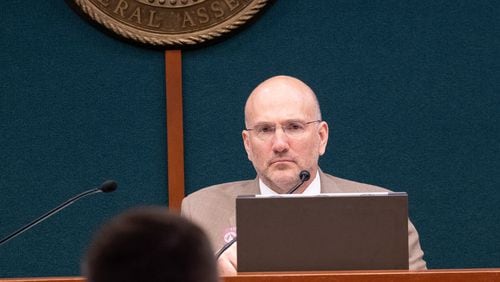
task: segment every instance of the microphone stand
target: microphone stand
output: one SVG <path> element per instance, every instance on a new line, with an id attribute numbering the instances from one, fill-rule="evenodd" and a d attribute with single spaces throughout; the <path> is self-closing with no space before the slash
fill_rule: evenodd
<path id="1" fill-rule="evenodd" d="M 111 192 L 115 190 L 117 185 L 115 181 L 105 181 L 99 188 L 95 188 L 84 192 L 77 195 L 64 202 L 55 208 L 46 213 L 27 224 L 11 234 L 0 240 L 0 246 L 2 245 L 26 231 L 60 211 L 80 199 L 88 196 L 94 194 L 102 192 Z"/>

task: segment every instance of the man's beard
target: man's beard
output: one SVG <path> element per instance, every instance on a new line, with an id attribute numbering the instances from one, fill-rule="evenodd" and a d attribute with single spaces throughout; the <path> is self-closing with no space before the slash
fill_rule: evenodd
<path id="1" fill-rule="evenodd" d="M 273 190 L 278 193 L 282 194 L 286 193 L 300 181 L 298 174 L 294 170 L 286 171 L 281 171 L 277 170 L 270 174 L 266 179 L 265 183 Z"/>

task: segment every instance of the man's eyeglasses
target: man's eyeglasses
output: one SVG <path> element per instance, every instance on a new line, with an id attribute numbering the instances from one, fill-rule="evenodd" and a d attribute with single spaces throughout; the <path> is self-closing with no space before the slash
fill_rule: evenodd
<path id="1" fill-rule="evenodd" d="M 321 120 L 315 120 L 307 122 L 297 121 L 289 121 L 284 124 L 280 125 L 283 131 L 288 137 L 295 138 L 301 137 L 305 133 L 307 125 L 318 122 L 321 122 Z M 271 139 L 274 135 L 276 131 L 276 125 L 272 123 L 261 123 L 263 124 L 258 124 L 252 128 L 246 129 L 248 131 L 253 131 L 259 139 L 263 140 L 267 140 Z"/>

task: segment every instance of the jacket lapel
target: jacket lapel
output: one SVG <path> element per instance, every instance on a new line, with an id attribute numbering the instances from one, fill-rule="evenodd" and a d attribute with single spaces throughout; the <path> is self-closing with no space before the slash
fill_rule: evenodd
<path id="1" fill-rule="evenodd" d="M 324 173 L 319 168 L 320 177 L 321 189 L 321 193 L 339 193 L 343 192 L 336 182 L 335 183 L 334 177 L 331 176 Z"/>

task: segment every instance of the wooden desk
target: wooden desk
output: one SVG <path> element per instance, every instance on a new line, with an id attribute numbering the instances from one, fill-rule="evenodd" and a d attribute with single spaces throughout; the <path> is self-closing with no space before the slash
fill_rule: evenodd
<path id="1" fill-rule="evenodd" d="M 327 282 L 359 282 L 363 281 L 386 282 L 409 282 L 445 282 L 449 281 L 458 282 L 485 282 L 500 281 L 500 268 L 492 268 L 488 269 L 461 269 L 439 270 L 415 271 L 336 271 L 314 272 L 287 272 L 273 273 L 269 272 L 263 273 L 241 273 L 236 276 L 231 276 L 223 277 L 222 282 Z M 85 279 L 81 277 L 42 277 L 38 278 L 0 278 L 0 282 L 85 282 Z"/>
<path id="2" fill-rule="evenodd" d="M 283 282 L 285 281 L 302 282 L 364 282 L 368 281 L 373 282 L 380 282 L 384 281 L 397 282 L 432 282 L 445 282 L 449 281 L 458 282 L 481 282 L 500 281 L 500 268 L 496 269 L 466 269 L 444 270 L 408 271 L 338 271 L 318 272 L 274 273 L 241 273 L 237 276 L 225 277 L 223 282 Z"/>

